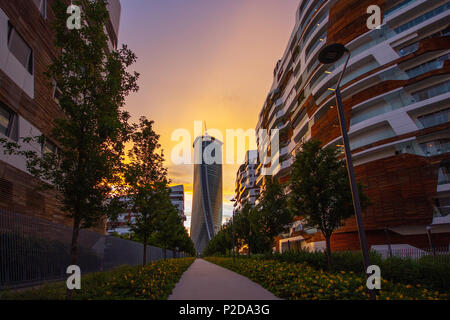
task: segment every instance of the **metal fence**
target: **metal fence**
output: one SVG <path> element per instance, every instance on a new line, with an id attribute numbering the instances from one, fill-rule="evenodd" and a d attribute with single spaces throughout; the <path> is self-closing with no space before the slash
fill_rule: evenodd
<path id="1" fill-rule="evenodd" d="M 72 233 L 71 227 L 35 217 L 22 215 L 0 209 L 0 289 L 33 285 L 45 281 L 67 279 L 66 269 L 70 262 L 70 248 Z M 78 246 L 78 264 L 83 274 L 110 269 L 122 265 L 137 265 L 142 263 L 143 257 L 143 244 L 86 230 L 80 230 Z M 155 261 L 163 258 L 163 249 L 147 245 L 147 262 Z M 175 255 L 171 250 L 167 250 L 167 258 L 171 258 Z M 185 256 L 182 252 L 176 256 Z"/>
<path id="2" fill-rule="evenodd" d="M 450 260 L 450 252 L 449 247 L 437 247 L 433 249 L 427 248 L 416 248 L 396 249 L 392 249 L 389 251 L 388 249 L 381 251 L 376 252 L 381 255 L 382 258 L 396 257 L 406 259 L 418 260 L 426 256 L 435 258 L 436 259 L 446 259 Z"/>

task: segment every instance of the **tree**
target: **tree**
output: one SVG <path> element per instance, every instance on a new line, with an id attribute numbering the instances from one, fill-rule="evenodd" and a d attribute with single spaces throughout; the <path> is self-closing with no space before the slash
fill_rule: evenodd
<path id="1" fill-rule="evenodd" d="M 127 192 L 130 206 L 138 213 L 135 223 L 131 227 L 131 231 L 141 238 L 144 245 L 143 250 L 143 266 L 147 261 L 146 252 L 148 242 L 153 233 L 157 231 L 158 220 L 165 212 L 167 201 L 167 169 L 163 166 L 164 158 L 162 151 L 160 152 L 159 136 L 153 129 L 153 122 L 144 117 L 141 117 L 138 125 L 134 125 L 134 130 L 131 136 L 133 144 L 132 148 L 128 151 L 129 163 L 125 165 L 124 178 L 127 185 Z"/>
<path id="2" fill-rule="evenodd" d="M 258 221 L 258 211 L 253 206 L 248 203 L 244 203 L 241 210 L 237 211 L 234 216 L 234 230 L 237 238 L 241 246 L 247 243 L 248 249 L 248 255 L 251 256 L 252 250 L 258 246 L 257 243 L 261 238 L 260 227 Z"/>
<path id="3" fill-rule="evenodd" d="M 137 83 L 138 74 L 125 71 L 136 61 L 136 55 L 125 46 L 115 52 L 109 50 L 104 27 L 107 23 L 109 16 L 105 0 L 89 1 L 73 1 L 83 7 L 81 29 L 68 30 L 66 23 L 67 19 L 67 2 L 60 0 L 55 0 L 52 5 L 55 16 L 53 26 L 55 33 L 55 45 L 59 52 L 46 74 L 50 82 L 56 81 L 61 94 L 59 102 L 63 117 L 54 120 L 54 126 L 49 137 L 28 137 L 23 139 L 24 144 L 9 143 L 3 140 L 7 152 L 21 155 L 27 158 L 27 170 L 42 181 L 43 187 L 54 189 L 61 204 L 61 208 L 73 221 L 70 264 L 77 264 L 78 235 L 81 228 L 88 228 L 97 224 L 104 215 L 111 212 L 110 205 L 117 202 L 107 200 L 113 191 L 112 185 L 120 184 L 119 174 L 124 154 L 124 144 L 128 138 L 129 128 L 127 121 L 130 115 L 122 110 L 126 96 L 132 91 L 138 91 Z M 49 152 L 42 154 L 30 148 L 22 149 L 28 142 L 41 144 L 48 138 L 58 146 L 58 153 Z M 71 299 L 72 290 L 67 290 L 67 298 Z"/>
<path id="4" fill-rule="evenodd" d="M 287 207 L 288 200 L 283 187 L 278 181 L 270 176 L 267 175 L 265 185 L 260 196 L 260 200 L 256 208 L 258 212 L 258 217 L 257 221 L 259 226 L 259 233 L 264 236 L 263 246 L 262 250 L 271 252 L 272 245 L 275 237 L 281 233 L 286 231 L 293 218 L 292 211 Z"/>
<path id="5" fill-rule="evenodd" d="M 204 256 L 215 255 L 225 255 L 232 250 L 233 246 L 232 231 L 232 223 L 230 222 L 225 224 L 224 224 L 214 238 L 211 239 L 206 247 L 203 252 Z"/>
<path id="6" fill-rule="evenodd" d="M 167 249 L 175 249 L 179 243 L 179 240 L 182 235 L 184 231 L 184 227 L 181 219 L 179 215 L 178 210 L 172 203 L 170 197 L 170 191 L 168 188 L 165 193 L 161 193 L 161 202 L 159 203 L 159 207 L 161 212 L 158 218 L 155 231 L 153 237 L 153 241 L 163 249 L 164 255 L 164 259 L 168 258 L 167 257 Z"/>
<path id="7" fill-rule="evenodd" d="M 322 148 L 320 141 L 314 140 L 310 140 L 303 144 L 301 152 L 298 153 L 293 164 L 290 183 L 290 194 L 289 198 L 290 206 L 297 216 L 303 217 L 306 225 L 320 230 L 325 238 L 329 270 L 332 270 L 332 264 L 330 238 L 335 230 L 343 225 L 344 220 L 350 217 L 354 214 L 352 198 L 345 160 L 341 159 L 337 147 L 332 147 Z M 369 202 L 367 196 L 363 191 L 363 185 L 358 185 L 362 208 L 368 207 Z"/>

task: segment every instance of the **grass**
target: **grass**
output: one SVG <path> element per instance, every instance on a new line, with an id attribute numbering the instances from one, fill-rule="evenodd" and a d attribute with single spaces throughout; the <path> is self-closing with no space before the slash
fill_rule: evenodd
<path id="1" fill-rule="evenodd" d="M 280 298 L 294 300 L 357 300 L 368 299 L 369 295 L 366 289 L 366 280 L 364 276 L 358 273 L 343 271 L 330 273 L 323 270 L 318 270 L 306 264 L 296 263 L 290 263 L 272 260 L 238 258 L 234 264 L 232 258 L 208 257 L 206 260 L 241 274 L 258 283 Z M 377 293 L 377 299 L 384 300 L 449 300 L 449 295 L 424 288 L 420 285 L 401 284 L 382 279 L 381 288 Z"/>
<path id="2" fill-rule="evenodd" d="M 88 274 L 81 277 L 81 290 L 74 290 L 73 299 L 76 300 L 165 300 L 170 294 L 182 275 L 193 262 L 195 258 L 183 258 L 179 259 L 160 260 L 144 266 L 125 266 L 119 267 L 110 271 Z M 0 300 L 60 300 L 65 299 L 66 289 L 66 282 L 59 282 L 57 283 L 48 283 L 36 288 L 22 291 L 10 291 L 0 292 Z"/>

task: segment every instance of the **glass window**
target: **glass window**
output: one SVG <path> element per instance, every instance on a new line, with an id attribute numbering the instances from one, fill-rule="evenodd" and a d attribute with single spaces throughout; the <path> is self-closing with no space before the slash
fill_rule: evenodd
<path id="1" fill-rule="evenodd" d="M 438 175 L 438 183 L 439 185 L 446 184 L 450 184 L 450 161 L 448 161 L 441 164 Z"/>
<path id="2" fill-rule="evenodd" d="M 450 58 L 450 53 L 448 53 L 438 58 L 422 64 L 413 68 L 406 70 L 406 72 L 410 78 L 413 78 L 430 71 L 440 69 L 443 67 L 444 61 L 449 60 Z"/>
<path id="3" fill-rule="evenodd" d="M 448 108 L 443 110 L 429 114 L 418 117 L 418 119 L 424 128 L 426 128 L 449 122 L 450 120 L 450 108 Z"/>
<path id="4" fill-rule="evenodd" d="M 8 135 L 9 128 L 12 116 L 12 113 L 11 113 L 7 110 L 1 106 L 0 107 L 0 132 L 4 135 Z"/>
<path id="5" fill-rule="evenodd" d="M 30 47 L 12 25 L 8 21 L 8 47 L 10 51 L 17 59 L 28 71 L 31 74 L 33 74 L 33 53 Z"/>
<path id="6" fill-rule="evenodd" d="M 15 113 L 13 112 L 3 104 L 0 101 L 0 133 L 12 139 L 17 141 L 18 139 L 18 135 L 17 118 Z"/>
<path id="7" fill-rule="evenodd" d="M 414 101 L 418 102 L 421 101 L 432 98 L 433 97 L 450 92 L 450 81 L 445 82 L 416 92 L 412 94 Z"/>
<path id="8" fill-rule="evenodd" d="M 425 156 L 433 156 L 441 154 L 450 152 L 450 140 L 448 139 L 443 139 L 445 140 L 440 140 L 427 142 L 425 143 L 421 143 L 420 146 Z"/>
<path id="9" fill-rule="evenodd" d="M 317 12 L 319 8 L 326 0 L 319 0 L 316 5 L 311 9 L 310 9 L 309 13 L 305 19 L 303 21 L 301 25 L 301 29 L 303 30 L 303 29 L 309 22 L 313 15 Z"/>
<path id="10" fill-rule="evenodd" d="M 316 41 L 316 42 L 307 49 L 306 54 L 306 61 L 309 57 L 309 54 L 322 42 L 326 41 L 327 33 L 328 32 L 324 32 Z"/>
<path id="11" fill-rule="evenodd" d="M 55 79 L 53 79 L 53 87 L 54 85 L 53 91 L 54 89 L 53 96 L 55 101 L 59 104 L 62 94 L 62 92 L 60 88 L 59 88 L 57 83 Z"/>
<path id="12" fill-rule="evenodd" d="M 390 8 L 385 11 L 385 17 L 386 17 L 392 14 L 401 9 L 405 6 L 411 3 L 417 1 L 415 0 L 404 0 L 402 1 L 396 5 Z"/>
<path id="13" fill-rule="evenodd" d="M 45 139 L 43 144 L 42 145 L 42 152 L 43 154 L 47 153 L 51 153 L 56 154 L 57 152 L 57 146 L 53 143 L 47 139 Z"/>
<path id="14" fill-rule="evenodd" d="M 395 33 L 400 33 L 409 29 L 421 23 L 450 9 L 450 3 L 447 3 L 430 11 L 406 23 L 394 29 Z"/>

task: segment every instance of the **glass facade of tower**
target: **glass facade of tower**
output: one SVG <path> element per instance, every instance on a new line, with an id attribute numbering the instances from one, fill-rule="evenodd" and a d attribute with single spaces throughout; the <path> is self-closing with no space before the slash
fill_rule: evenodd
<path id="1" fill-rule="evenodd" d="M 222 214 L 222 142 L 210 136 L 203 136 L 197 138 L 194 143 L 194 168 L 193 197 L 191 227 L 191 237 L 195 245 L 197 252 L 201 253 L 208 243 L 211 238 L 218 232 L 221 226 Z"/>

